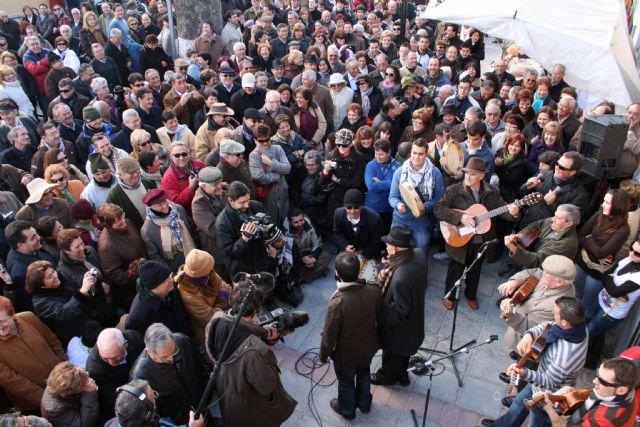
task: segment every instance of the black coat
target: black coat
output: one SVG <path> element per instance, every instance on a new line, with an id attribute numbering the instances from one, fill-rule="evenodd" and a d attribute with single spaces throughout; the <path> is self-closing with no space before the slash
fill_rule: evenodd
<path id="1" fill-rule="evenodd" d="M 105 55 L 113 59 L 117 66 L 123 85 L 127 81 L 128 77 L 131 72 L 130 68 L 131 60 L 132 60 L 129 52 L 127 48 L 124 43 L 121 43 L 120 49 L 109 40 L 105 46 Z"/>
<path id="2" fill-rule="evenodd" d="M 381 239 L 384 233 L 384 227 L 380 215 L 373 210 L 367 207 L 362 207 L 360 219 L 356 232 L 353 226 L 347 219 L 347 213 L 346 208 L 342 207 L 335 210 L 333 222 L 333 234 L 336 245 L 339 251 L 344 251 L 348 245 L 353 245 L 357 251 L 361 251 L 361 253 L 366 259 L 370 259 L 379 257 L 384 247 L 384 244 Z"/>
<path id="3" fill-rule="evenodd" d="M 366 190 L 364 180 L 364 173 L 366 165 L 365 158 L 353 148 L 351 152 L 346 158 L 341 158 L 337 147 L 328 154 L 327 159 L 337 163 L 337 168 L 331 171 L 329 175 L 322 173 L 320 183 L 328 188 L 332 188 L 328 203 L 329 215 L 333 215 L 334 210 L 338 207 L 343 206 L 343 198 L 347 190 L 354 188 L 360 190 L 363 194 Z M 333 182 L 331 175 L 335 175 L 339 180 L 338 182 Z"/>
<path id="4" fill-rule="evenodd" d="M 148 46 L 144 45 L 142 49 L 139 50 L 138 57 L 139 64 L 143 74 L 147 70 L 152 68 L 157 70 L 160 75 L 163 76 L 164 72 L 168 70 L 171 63 L 171 60 L 165 51 L 159 46 L 154 49 L 149 48 Z M 162 66 L 162 61 L 166 61 L 167 66 Z"/>
<path id="5" fill-rule="evenodd" d="M 265 105 L 266 92 L 264 89 L 256 88 L 252 94 L 248 94 L 242 89 L 231 96 L 230 105 L 228 104 L 235 112 L 234 118 L 239 122 L 242 122 L 244 111 L 249 108 L 255 108 L 257 111 Z"/>
<path id="6" fill-rule="evenodd" d="M 387 290 L 383 298 L 383 321 L 381 329 L 381 343 L 384 350 L 399 355 L 410 356 L 416 353 L 424 338 L 424 303 L 427 280 L 427 261 L 425 253 L 420 249 L 415 249 L 411 260 L 397 267 L 393 274 Z"/>
<path id="7" fill-rule="evenodd" d="M 367 117 L 373 119 L 381 110 L 384 99 L 384 95 L 383 94 L 378 87 L 374 86 L 372 92 L 369 96 L 370 105 L 370 109 L 369 113 Z M 359 90 L 354 93 L 352 102 L 362 105 L 362 98 L 361 93 Z"/>
<path id="8" fill-rule="evenodd" d="M 94 58 L 90 63 L 92 66 L 95 72 L 106 79 L 108 83 L 110 88 L 112 88 L 117 85 L 122 85 L 126 79 L 121 73 L 118 65 L 110 56 L 105 56 L 104 62 Z M 128 78 L 128 73 L 126 75 Z"/>
<path id="9" fill-rule="evenodd" d="M 231 91 L 229 91 L 220 83 L 213 87 L 218 92 L 218 101 L 224 103 L 230 107 L 231 105 L 231 98 L 234 94 L 242 89 L 242 88 L 239 84 L 233 83 Z M 262 104 L 261 106 L 256 108 L 257 109 L 262 108 Z"/>
<path id="10" fill-rule="evenodd" d="M 150 325 L 154 323 L 162 323 L 166 326 L 173 332 L 179 332 L 187 335 L 191 335 L 190 325 L 185 307 L 178 291 L 174 289 L 170 294 L 171 299 L 169 304 L 164 304 L 160 299 L 155 297 L 143 300 L 138 292 L 135 297 L 125 324 L 126 329 L 133 329 L 143 334 Z"/>
<path id="11" fill-rule="evenodd" d="M 531 175 L 526 162 L 524 158 L 520 157 L 506 165 L 496 166 L 495 171 L 501 181 L 499 186 L 501 195 L 505 202 L 510 203 L 514 201 L 518 196 L 520 187 Z"/>
<path id="12" fill-rule="evenodd" d="M 207 373 L 202 349 L 191 338 L 179 333 L 174 333 L 176 349 L 180 352 L 174 357 L 173 363 L 155 363 L 146 352 L 142 353 L 136 362 L 131 373 L 132 379 L 145 379 L 158 394 L 157 405 L 158 412 L 161 417 L 170 417 L 177 424 L 187 424 L 189 417 L 189 411 L 191 407 L 196 407 L 198 403 L 206 385 Z"/>
<path id="13" fill-rule="evenodd" d="M 56 263 L 52 256 L 43 250 L 38 251 L 36 254 L 23 254 L 11 248 L 7 257 L 6 264 L 6 268 L 12 279 L 16 293 L 16 299 L 14 303 L 15 312 L 28 311 L 33 311 L 32 295 L 25 291 L 24 285 L 28 266 L 35 261 L 44 260 L 48 261 L 55 265 Z"/>
<path id="14" fill-rule="evenodd" d="M 86 362 L 86 368 L 91 378 L 95 381 L 98 388 L 99 399 L 101 412 L 104 419 L 108 419 L 114 416 L 114 410 L 117 394 L 116 389 L 121 386 L 129 382 L 130 372 L 136 360 L 142 352 L 144 348 L 143 336 L 138 332 L 134 330 L 124 330 L 123 333 L 127 344 L 126 351 L 125 363 L 114 367 L 103 361 L 100 357 L 97 345 L 91 349 Z"/>

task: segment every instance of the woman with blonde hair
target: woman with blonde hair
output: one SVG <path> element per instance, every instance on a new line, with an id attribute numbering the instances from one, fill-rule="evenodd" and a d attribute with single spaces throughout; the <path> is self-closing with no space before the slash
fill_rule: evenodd
<path id="1" fill-rule="evenodd" d="M 91 56 L 91 45 L 94 43 L 98 43 L 103 46 L 105 45 L 107 40 L 100 26 L 97 15 L 93 12 L 87 12 L 83 17 L 83 25 L 79 33 L 81 54 Z"/>
<path id="2" fill-rule="evenodd" d="M 424 139 L 427 141 L 433 141 L 435 138 L 435 134 L 431 127 L 430 113 L 424 108 L 416 109 L 412 114 L 412 123 L 404 129 L 403 133 L 400 139 L 401 142 L 407 141 L 412 142 L 420 138 Z"/>
<path id="3" fill-rule="evenodd" d="M 356 150 L 365 158 L 367 163 L 372 160 L 375 156 L 374 145 L 374 133 L 373 129 L 369 126 L 366 125 L 361 127 L 356 131 L 354 141 L 354 145 Z"/>
<path id="4" fill-rule="evenodd" d="M 71 180 L 68 172 L 66 168 L 59 164 L 48 166 L 45 170 L 44 177 L 47 182 L 48 183 L 57 185 L 53 189 L 54 196 L 65 201 L 71 206 L 75 201 L 79 199 L 81 194 L 84 189 L 84 186 L 80 180 Z"/>
<path id="5" fill-rule="evenodd" d="M 14 69 L 6 65 L 0 65 L 0 99 L 5 98 L 9 98 L 16 102 L 20 111 L 26 114 L 30 117 L 34 118 L 34 108 L 30 101 L 28 96 L 24 90 L 16 72 Z"/>
<path id="6" fill-rule="evenodd" d="M 565 151 L 563 143 L 562 126 L 556 121 L 549 121 L 544 127 L 540 136 L 533 139 L 529 151 L 527 158 L 527 163 L 532 174 L 538 174 L 539 164 L 538 158 L 541 154 L 547 151 L 554 151 L 561 154 Z"/>
<path id="7" fill-rule="evenodd" d="M 63 166 L 67 171 L 71 180 L 78 180 L 82 182 L 85 186 L 89 184 L 89 179 L 85 174 L 81 172 L 79 168 L 73 164 L 69 163 L 67 156 L 61 149 L 57 148 L 51 148 L 45 153 L 44 158 L 43 166 L 44 170 L 51 165 L 55 165 L 59 164 Z"/>
<path id="8" fill-rule="evenodd" d="M 167 160 L 167 155 L 166 151 L 162 145 L 151 142 L 151 135 L 145 129 L 136 129 L 131 133 L 130 140 L 133 149 L 130 155 L 133 159 L 138 160 L 140 152 L 155 152 L 160 158 L 164 165 Z"/>
<path id="9" fill-rule="evenodd" d="M 91 378 L 86 370 L 69 362 L 61 362 L 52 370 L 47 380 L 47 386 L 44 391 L 41 403 L 42 416 L 55 426 L 78 427 L 97 426 L 100 416 L 97 387 L 95 381 Z"/>

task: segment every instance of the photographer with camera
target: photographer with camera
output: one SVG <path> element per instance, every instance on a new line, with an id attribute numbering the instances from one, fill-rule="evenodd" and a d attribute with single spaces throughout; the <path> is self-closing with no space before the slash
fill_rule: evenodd
<path id="1" fill-rule="evenodd" d="M 259 312 L 263 293 L 249 280 L 241 280 L 235 284 L 230 296 L 231 312 L 227 314 L 220 312 L 216 313 L 207 327 L 206 336 L 206 345 L 209 356 L 222 365 L 216 380 L 216 391 L 221 397 L 221 406 L 224 426 L 245 426 L 258 425 L 266 427 L 279 426 L 292 415 L 297 403 L 285 390 L 280 379 L 277 358 L 265 340 L 272 342 L 278 338 L 279 332 L 272 328 L 268 330 L 252 322 L 253 317 Z M 234 316 L 242 316 L 232 335 L 227 350 L 222 354 L 224 345 L 233 328 Z M 247 301 L 244 312 L 240 313 L 240 308 L 246 296 Z"/>
<path id="2" fill-rule="evenodd" d="M 274 272 L 276 268 L 276 258 L 268 256 L 265 241 L 265 232 L 275 227 L 264 213 L 264 206 L 259 202 L 250 200 L 250 190 L 243 182 L 235 181 L 229 185 L 227 196 L 227 206 L 218 216 L 216 220 L 216 227 L 220 244 L 228 258 L 227 266 L 231 277 L 239 272 L 256 273 L 262 271 Z"/>

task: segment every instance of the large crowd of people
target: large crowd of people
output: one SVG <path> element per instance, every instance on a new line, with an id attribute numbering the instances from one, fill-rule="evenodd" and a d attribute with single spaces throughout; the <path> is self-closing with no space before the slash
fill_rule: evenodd
<path id="1" fill-rule="evenodd" d="M 626 109 L 628 131 L 612 176 L 597 184 L 582 172 L 582 124 L 586 116 L 614 114 L 616 106 L 606 100 L 584 112 L 577 104 L 577 91 L 565 81 L 561 59 L 549 70 L 530 68 L 509 71 L 508 57 L 485 65 L 484 33 L 469 27 L 424 19 L 425 1 L 365 0 L 225 0 L 219 3 L 224 20 L 222 28 L 198 16 L 199 33 L 185 53 L 174 48 L 166 3 L 161 0 L 100 1 L 52 0 L 24 7 L 21 17 L 0 10 L 0 305 L 0 407 L 20 411 L 0 418 L 0 425 L 107 426 L 187 425 L 276 426 L 288 419 L 298 402 L 284 389 L 272 345 L 291 330 L 257 324 L 256 315 L 283 305 L 298 307 L 304 299 L 304 285 L 327 275 L 334 255 L 337 289 L 328 302 L 318 360 L 333 361 L 339 391 L 329 406 L 347 420 L 372 409 L 371 386 L 409 385 L 409 360 L 425 339 L 424 304 L 428 266 L 433 262 L 448 262 L 442 305 L 449 311 L 464 298 L 471 310 L 479 309 L 478 289 L 483 262 L 507 259 L 501 275 L 510 278 L 497 287 L 510 355 L 516 363 L 498 376 L 507 383 L 519 378 L 517 393 L 502 400 L 508 411 L 497 420 L 483 419 L 484 426 L 520 426 L 529 414 L 531 425 L 633 425 L 638 405 L 634 392 L 640 376 L 632 356 L 601 360 L 605 334 L 630 315 L 640 294 L 640 102 Z M 585 367 L 597 368 L 592 394 L 571 422 L 558 407 Z M 195 414 L 213 364 L 219 367 L 214 406 Z M 536 362 L 527 359 L 538 340 L 547 342 Z M 370 373 L 372 358 L 382 348 L 382 363 L 376 373 Z M 464 270 L 468 272 L 462 293 L 453 289 Z"/>

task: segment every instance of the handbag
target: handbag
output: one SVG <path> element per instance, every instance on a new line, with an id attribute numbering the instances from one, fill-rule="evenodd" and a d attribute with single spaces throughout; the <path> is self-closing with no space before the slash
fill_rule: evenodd
<path id="1" fill-rule="evenodd" d="M 254 185 L 256 197 L 257 200 L 260 201 L 266 200 L 270 193 L 271 189 L 275 186 L 276 182 L 266 184 L 262 184 L 258 183 L 254 179 Z M 263 168 L 266 173 L 267 171 L 267 166 L 263 164 Z"/>

